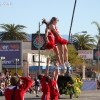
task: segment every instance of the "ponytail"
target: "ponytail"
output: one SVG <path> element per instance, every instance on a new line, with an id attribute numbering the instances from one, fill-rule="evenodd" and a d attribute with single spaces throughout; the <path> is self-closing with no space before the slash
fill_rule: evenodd
<path id="1" fill-rule="evenodd" d="M 42 19 L 42 24 L 48 25 L 46 24 L 48 24 L 46 20 L 47 19 Z"/>
<path id="2" fill-rule="evenodd" d="M 42 19 L 42 23 L 43 25 L 44 23 L 49 30 L 50 20 L 49 22 L 45 20 L 47 19 Z"/>

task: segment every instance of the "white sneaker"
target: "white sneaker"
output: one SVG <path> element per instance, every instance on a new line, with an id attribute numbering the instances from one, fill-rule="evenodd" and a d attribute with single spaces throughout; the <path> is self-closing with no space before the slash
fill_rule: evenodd
<path id="1" fill-rule="evenodd" d="M 62 64 L 59 64 L 59 66 L 62 70 Z"/>
<path id="2" fill-rule="evenodd" d="M 54 69 L 58 69 L 57 68 L 59 69 L 59 66 L 54 66 Z"/>
<path id="3" fill-rule="evenodd" d="M 65 65 L 66 64 L 63 64 L 62 69 L 65 69 L 63 70 L 67 69 Z"/>
<path id="4" fill-rule="evenodd" d="M 58 66 L 62 69 L 66 69 L 66 68 L 65 64 L 61 64 Z"/>
<path id="5" fill-rule="evenodd" d="M 69 62 L 65 62 L 65 66 L 68 67 L 70 67 L 70 63 Z"/>

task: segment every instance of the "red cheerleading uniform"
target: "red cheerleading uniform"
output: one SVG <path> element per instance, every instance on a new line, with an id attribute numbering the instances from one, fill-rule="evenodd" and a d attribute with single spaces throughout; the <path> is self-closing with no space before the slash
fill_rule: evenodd
<path id="1" fill-rule="evenodd" d="M 18 88 L 16 89 L 15 94 L 13 100 L 24 100 L 24 96 L 25 92 L 29 89 L 29 86 L 30 88 L 33 82 L 30 78 L 26 77 L 21 77 L 21 80 L 25 81 L 22 83 L 24 84 L 22 84 L 16 87 Z M 11 100 L 13 92 L 14 92 L 14 88 L 17 86 L 9 86 L 11 87 L 7 87 L 4 92 L 5 99 L 7 100 Z"/>
<path id="2" fill-rule="evenodd" d="M 59 91 L 58 87 L 57 82 L 56 80 L 50 80 L 49 83 L 50 88 L 50 92 L 51 100 L 58 100 L 59 95 Z"/>
<path id="3" fill-rule="evenodd" d="M 47 42 L 45 46 L 46 46 L 46 49 L 54 49 L 54 48 L 59 42 L 62 46 L 64 44 L 68 44 L 68 41 L 65 39 L 59 36 L 51 30 L 48 34 L 47 39 L 48 37 L 49 42 Z M 58 32 L 58 28 L 56 27 L 55 28 Z"/>
<path id="4" fill-rule="evenodd" d="M 59 36 L 51 30 L 53 35 L 54 35 L 55 39 L 54 43 L 55 43 L 56 46 L 59 42 L 62 46 L 64 44 L 68 44 L 68 41 L 65 39 Z M 58 31 L 58 29 L 59 28 L 55 27 L 56 31 Z"/>
<path id="5" fill-rule="evenodd" d="M 50 98 L 50 89 L 48 83 L 46 81 L 46 77 L 44 75 L 40 81 L 42 88 L 43 96 L 42 94 L 41 100 L 49 100 Z"/>
<path id="6" fill-rule="evenodd" d="M 55 45 L 54 46 L 55 42 L 54 44 L 54 38 L 55 40 L 54 36 L 51 31 L 48 33 L 47 39 L 48 37 L 49 42 L 46 43 L 46 48 L 49 49 L 53 49 Z"/>

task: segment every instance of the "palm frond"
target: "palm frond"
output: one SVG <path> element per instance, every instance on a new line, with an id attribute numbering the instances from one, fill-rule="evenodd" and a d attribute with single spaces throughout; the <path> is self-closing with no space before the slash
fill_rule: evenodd
<path id="1" fill-rule="evenodd" d="M 89 50 L 93 49 L 95 45 L 93 44 L 96 42 L 95 39 L 88 34 L 84 33 L 85 34 L 79 34 L 77 33 L 73 35 L 73 39 L 74 37 L 73 42 L 76 42 L 78 45 L 79 50 Z"/>
<path id="2" fill-rule="evenodd" d="M 94 24 L 97 26 L 99 34 L 100 36 L 100 26 L 98 22 L 94 21 L 91 23 Z"/>
<path id="3" fill-rule="evenodd" d="M 5 30 L 1 35 L 0 33 L 0 39 L 3 40 L 27 40 L 29 36 L 28 35 L 27 33 L 22 30 L 27 27 L 23 25 L 7 24 L 1 24 L 1 26 L 0 27 Z"/>

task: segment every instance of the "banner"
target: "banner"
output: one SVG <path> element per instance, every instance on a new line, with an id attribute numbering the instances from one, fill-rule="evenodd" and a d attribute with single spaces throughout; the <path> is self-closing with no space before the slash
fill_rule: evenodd
<path id="1" fill-rule="evenodd" d="M 40 34 L 40 44 L 39 43 L 39 38 L 38 34 L 32 34 L 32 41 L 31 46 L 31 50 L 38 50 L 38 45 L 40 45 L 40 49 L 41 50 L 45 50 L 45 42 L 46 44 L 45 38 L 45 34 Z"/>
<path id="2" fill-rule="evenodd" d="M 83 81 L 83 85 L 81 89 L 82 90 L 96 90 L 97 88 L 97 81 L 93 80 L 81 80 Z"/>
<path id="3" fill-rule="evenodd" d="M 84 59 L 93 59 L 93 50 L 78 50 L 78 55 Z"/>
<path id="4" fill-rule="evenodd" d="M 0 57 L 4 57 L 6 58 L 2 60 L 2 65 L 5 67 L 9 67 L 7 66 L 11 67 L 15 67 L 16 63 L 15 59 L 19 59 L 19 61 L 17 63 L 18 66 L 22 66 L 22 42 L 20 41 L 2 41 L 4 42 L 0 42 Z"/>
<path id="5" fill-rule="evenodd" d="M 98 49 L 94 49 L 93 52 L 93 60 L 98 60 L 99 59 L 100 61 L 100 49 L 98 52 Z"/>

